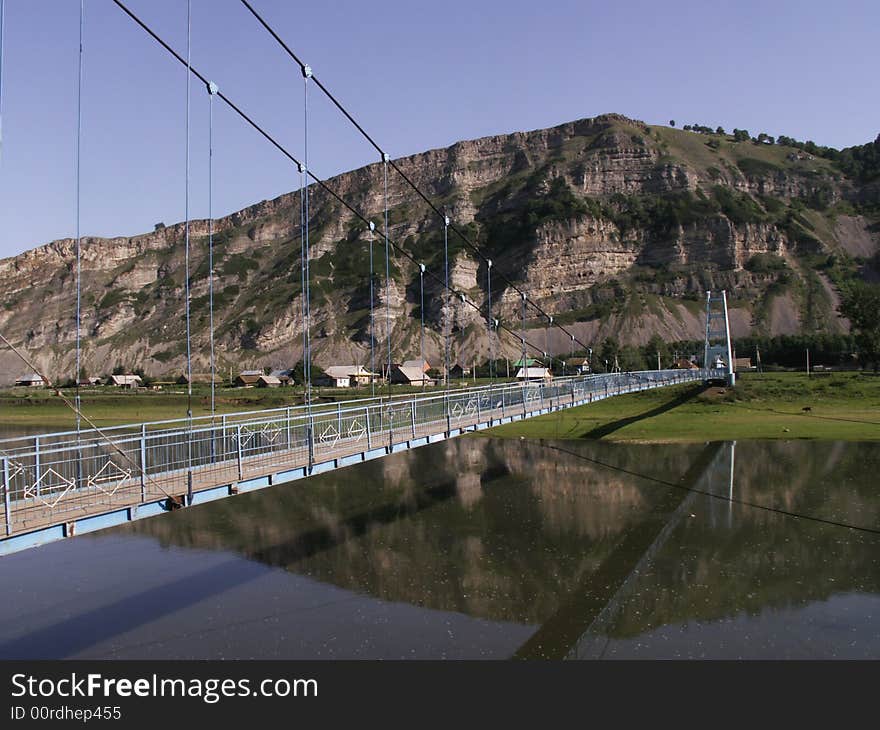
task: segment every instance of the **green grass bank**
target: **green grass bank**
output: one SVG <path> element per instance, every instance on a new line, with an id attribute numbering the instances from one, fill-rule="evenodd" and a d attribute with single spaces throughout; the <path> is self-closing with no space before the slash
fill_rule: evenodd
<path id="1" fill-rule="evenodd" d="M 701 442 L 711 440 L 774 439 L 819 439 L 861 441 L 880 440 L 880 375 L 847 372 L 814 374 L 811 378 L 802 373 L 749 373 L 742 376 L 735 388 L 708 388 L 691 384 L 620 396 L 596 403 L 482 431 L 477 436 L 517 438 L 576 439 L 596 439 L 639 442 Z"/>
<path id="2" fill-rule="evenodd" d="M 758 438 L 799 439 L 880 440 L 880 377 L 865 373 L 824 373 L 808 377 L 802 373 L 749 373 L 740 378 L 737 388 L 705 388 L 691 384 L 615 397 L 601 402 L 483 431 L 480 436 L 573 439 L 589 438 L 622 441 L 678 442 Z M 187 401 L 185 388 L 172 390 L 128 392 L 99 388 L 82 390 L 82 411 L 99 426 L 186 417 Z M 17 427 L 47 431 L 74 428 L 74 413 L 51 391 L 12 389 L 0 392 L 0 426 L 13 430 Z M 221 389 L 217 390 L 217 411 L 221 413 L 298 405 L 303 401 L 300 389 Z M 325 403 L 369 395 L 369 389 L 320 389 L 320 401 Z M 209 390 L 199 385 L 193 393 L 193 415 L 210 415 Z M 395 386 L 392 392 L 397 395 L 420 390 Z M 72 400 L 73 392 L 64 392 Z"/>

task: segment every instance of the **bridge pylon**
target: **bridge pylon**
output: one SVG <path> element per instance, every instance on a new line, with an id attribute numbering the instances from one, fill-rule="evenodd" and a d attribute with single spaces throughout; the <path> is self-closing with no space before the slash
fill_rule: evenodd
<path id="1" fill-rule="evenodd" d="M 735 376 L 726 297 L 726 290 L 722 290 L 720 294 L 714 294 L 710 291 L 706 291 L 706 329 L 703 365 L 708 371 L 715 370 L 723 370 L 725 380 L 728 386 L 735 386 Z"/>

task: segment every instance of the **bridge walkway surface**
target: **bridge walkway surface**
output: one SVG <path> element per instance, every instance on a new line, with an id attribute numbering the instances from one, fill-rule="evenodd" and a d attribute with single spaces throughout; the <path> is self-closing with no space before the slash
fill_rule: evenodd
<path id="1" fill-rule="evenodd" d="M 246 492 L 288 482 L 491 427 L 578 406 L 622 394 L 706 378 L 702 370 L 674 370 L 580 376 L 539 383 L 510 383 L 381 399 L 369 399 L 175 421 L 1 440 L 3 512 L 0 522 L 0 555 L 56 540 Z"/>

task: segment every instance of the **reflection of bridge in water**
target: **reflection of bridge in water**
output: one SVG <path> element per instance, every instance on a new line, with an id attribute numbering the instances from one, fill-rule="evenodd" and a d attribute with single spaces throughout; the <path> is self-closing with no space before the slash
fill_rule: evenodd
<path id="1" fill-rule="evenodd" d="M 729 527 L 732 507 L 735 443 L 712 442 L 707 445 L 680 482 L 681 489 L 669 489 L 648 517 L 635 529 L 630 530 L 616 548 L 586 580 L 575 588 L 556 614 L 546 621 L 541 627 L 515 654 L 516 659 L 580 659 L 597 658 L 609 626 L 638 582 L 640 576 L 650 564 L 685 517 L 691 514 L 691 509 L 699 493 L 722 494 L 730 498 L 725 507 Z M 711 516 L 714 524 L 715 513 L 714 505 Z"/>
<path id="2" fill-rule="evenodd" d="M 67 432 L 2 441 L 3 535 L 0 554 L 260 488 L 283 483 L 475 431 L 576 406 L 621 394 L 706 378 L 703 370 L 671 370 L 610 374 L 558 379 L 548 383 L 511 383 L 382 400 L 375 399 L 200 418 L 115 427 L 94 431 Z"/>

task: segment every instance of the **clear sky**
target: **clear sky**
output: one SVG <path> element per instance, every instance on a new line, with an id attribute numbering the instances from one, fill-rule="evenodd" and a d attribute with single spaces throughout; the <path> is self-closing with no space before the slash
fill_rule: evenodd
<path id="1" fill-rule="evenodd" d="M 446 0 L 440 3 L 412 0 L 252 0 L 255 6 L 382 145 L 395 157 L 485 135 L 537 128 L 616 111 L 651 123 L 695 123 L 787 135 L 838 147 L 866 143 L 880 132 L 880 92 L 878 88 L 880 5 L 876 0 L 695 2 L 555 0 Z M 109 0 L 86 0 L 82 168 L 82 235 L 131 235 L 184 219 L 185 71 Z M 74 183 L 78 0 L 7 0 L 2 92 L 3 146 L 0 162 L 0 256 L 11 255 L 75 231 Z M 302 156 L 302 81 L 299 71 L 237 0 L 193 0 L 192 63 L 297 155 Z M 218 216 L 296 188 L 298 175 L 288 162 L 220 103 L 216 104 L 214 213 Z M 376 160 L 374 150 L 313 89 L 309 162 L 317 175 L 329 176 Z M 191 216 L 207 215 L 207 94 L 196 81 L 192 87 Z M 178 50 L 185 51 L 186 0 L 127 0 L 126 4 Z"/>

